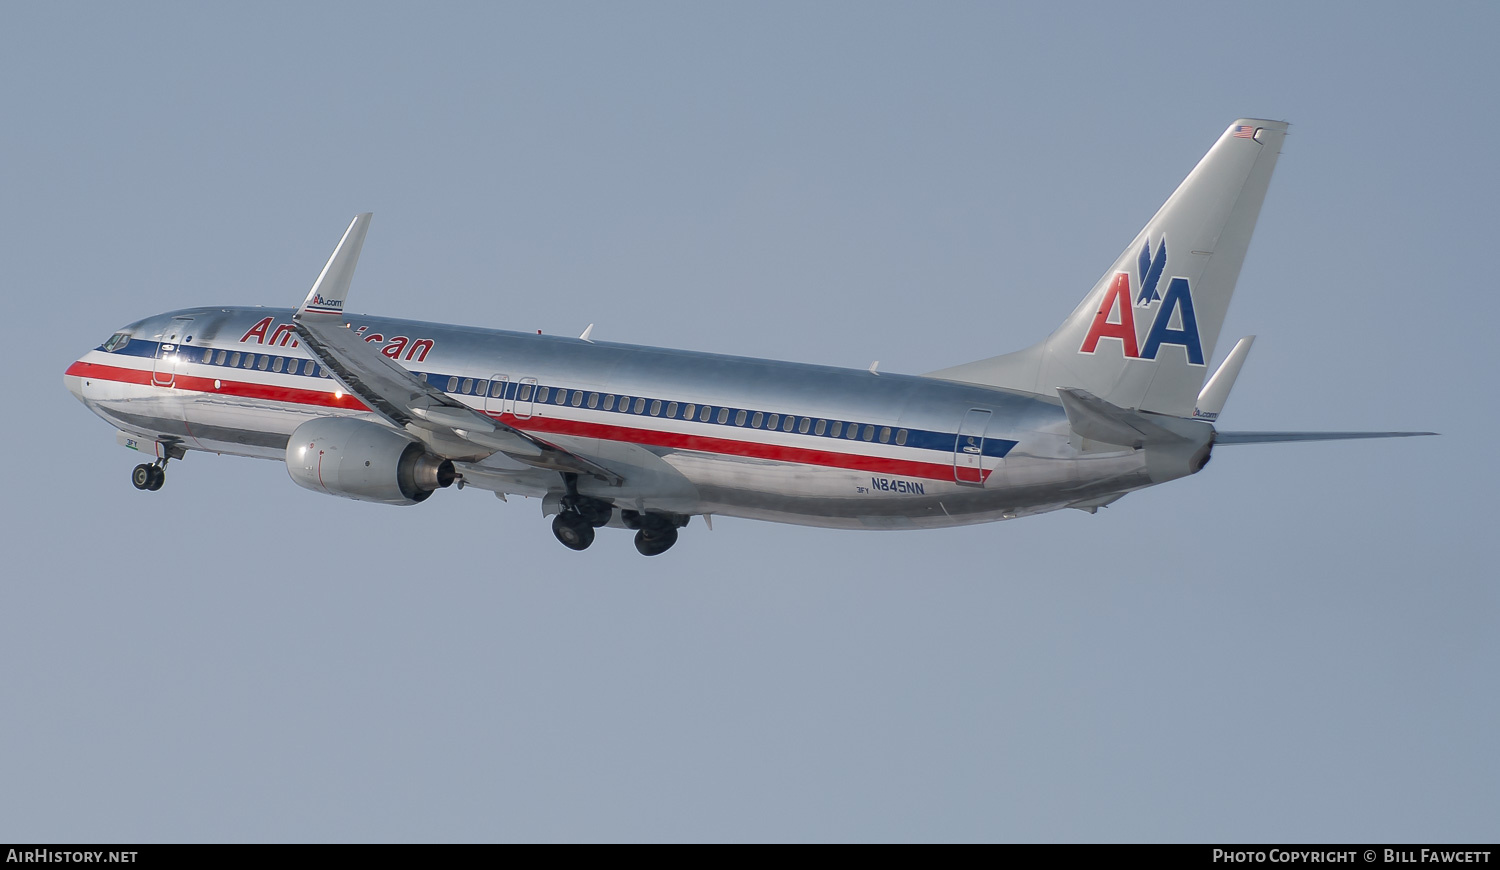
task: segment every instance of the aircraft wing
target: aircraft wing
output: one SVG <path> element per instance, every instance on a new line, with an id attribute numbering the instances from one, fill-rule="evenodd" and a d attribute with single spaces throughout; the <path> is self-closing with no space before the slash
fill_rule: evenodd
<path id="1" fill-rule="evenodd" d="M 1238 432 L 1221 431 L 1216 433 L 1214 440 L 1215 445 L 1230 445 L 1260 443 L 1343 440 L 1427 436 L 1439 434 L 1432 432 L 1408 432 L 1404 431 L 1382 432 L 1298 432 L 1294 431 Z"/>
<path id="2" fill-rule="evenodd" d="M 344 322 L 343 306 L 371 216 L 366 213 L 356 216 L 293 318 L 294 328 L 319 362 L 333 372 L 351 393 L 392 424 L 401 427 L 442 453 L 461 457 L 501 453 L 529 466 L 586 474 L 618 486 L 623 477 L 590 460 L 490 418 L 448 396 L 381 353 L 374 344 L 366 342 Z"/>

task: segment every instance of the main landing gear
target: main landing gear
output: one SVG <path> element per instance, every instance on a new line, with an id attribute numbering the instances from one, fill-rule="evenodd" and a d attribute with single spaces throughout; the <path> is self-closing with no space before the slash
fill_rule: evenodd
<path id="1" fill-rule="evenodd" d="M 564 546 L 580 551 L 586 549 L 593 543 L 596 529 L 605 526 L 612 517 L 613 507 L 610 503 L 579 494 L 577 488 L 577 475 L 570 472 L 562 475 L 566 489 L 561 506 L 561 512 L 555 517 L 552 525 L 553 533 Z"/>
<path id="2" fill-rule="evenodd" d="M 614 506 L 608 502 L 579 494 L 577 487 L 577 474 L 563 473 L 566 492 L 561 501 L 561 511 L 553 518 L 552 529 L 554 534 L 563 545 L 574 550 L 586 550 L 595 540 L 595 529 L 605 526 L 613 518 Z M 635 547 L 642 555 L 653 556 L 663 553 L 676 543 L 678 536 L 677 529 L 687 524 L 688 517 L 676 514 L 650 513 L 621 509 L 620 520 L 628 528 L 636 530 Z"/>
<path id="3" fill-rule="evenodd" d="M 553 533 L 562 544 L 571 549 L 580 551 L 586 549 L 593 543 L 595 536 L 595 529 L 578 513 L 566 511 L 555 516 L 552 525 Z"/>
<path id="4" fill-rule="evenodd" d="M 631 510 L 623 510 L 621 519 L 627 527 L 637 529 L 634 543 L 638 552 L 646 556 L 654 556 L 665 552 L 675 544 L 678 538 L 677 529 L 686 524 L 686 517 L 654 513 L 642 513 Z"/>
<path id="5" fill-rule="evenodd" d="M 156 491 L 161 489 L 165 481 L 165 467 L 167 460 L 162 458 L 153 463 L 139 465 L 134 468 L 132 474 L 132 483 L 137 490 Z"/>

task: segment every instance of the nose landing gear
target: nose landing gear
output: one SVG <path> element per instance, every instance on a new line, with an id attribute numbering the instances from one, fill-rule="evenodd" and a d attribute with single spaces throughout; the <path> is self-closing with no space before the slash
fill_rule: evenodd
<path id="1" fill-rule="evenodd" d="M 164 470 L 167 459 L 163 458 L 151 464 L 140 464 L 133 469 L 132 476 L 132 483 L 136 489 L 146 491 L 159 491 L 165 483 L 165 474 Z"/>

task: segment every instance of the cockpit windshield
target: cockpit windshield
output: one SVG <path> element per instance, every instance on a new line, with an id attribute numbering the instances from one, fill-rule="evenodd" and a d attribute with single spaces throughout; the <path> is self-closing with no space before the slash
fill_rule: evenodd
<path id="1" fill-rule="evenodd" d="M 124 332 L 117 332 L 106 341 L 103 346 L 103 350 L 107 352 L 115 352 L 122 349 L 129 343 L 130 339 L 129 335 Z"/>

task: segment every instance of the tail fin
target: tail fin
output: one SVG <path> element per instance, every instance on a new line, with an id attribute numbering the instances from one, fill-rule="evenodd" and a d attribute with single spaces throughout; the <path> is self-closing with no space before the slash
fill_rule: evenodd
<path id="1" fill-rule="evenodd" d="M 932 377 L 1052 394 L 1060 388 L 1081 389 L 1113 405 L 1183 417 L 1192 416 L 1251 237 L 1287 127 L 1285 122 L 1241 118 L 1230 126 L 1063 324 L 1044 342 L 1021 351 L 930 373 Z"/>

